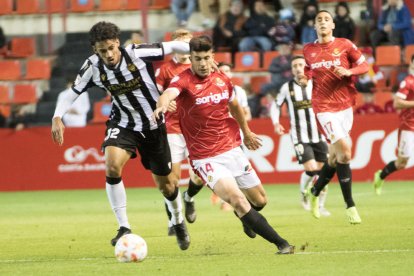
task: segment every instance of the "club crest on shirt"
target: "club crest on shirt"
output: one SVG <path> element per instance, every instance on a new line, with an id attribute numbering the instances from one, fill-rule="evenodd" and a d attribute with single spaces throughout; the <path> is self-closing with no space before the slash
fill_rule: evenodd
<path id="1" fill-rule="evenodd" d="M 134 72 L 138 69 L 137 68 L 133 63 L 131 63 L 127 65 L 128 70 L 132 72 Z"/>
<path id="2" fill-rule="evenodd" d="M 332 53 L 333 56 L 340 56 L 341 53 L 339 49 L 337 48 L 335 48 Z"/>
<path id="3" fill-rule="evenodd" d="M 194 86 L 196 87 L 195 88 L 198 90 L 202 89 L 203 85 L 199 84 L 198 84 Z"/>
<path id="4" fill-rule="evenodd" d="M 330 140 L 333 141 L 335 138 L 334 134 L 331 134 L 330 136 Z"/>
<path id="5" fill-rule="evenodd" d="M 102 82 L 103 81 L 106 81 L 107 77 L 106 78 L 106 74 L 101 74 L 100 78 Z"/>
<path id="6" fill-rule="evenodd" d="M 219 86 L 225 86 L 225 83 L 221 78 L 217 77 L 216 80 L 216 84 Z"/>
<path id="7" fill-rule="evenodd" d="M 212 182 L 213 181 L 213 177 L 210 175 L 208 175 L 207 178 L 208 182 Z"/>

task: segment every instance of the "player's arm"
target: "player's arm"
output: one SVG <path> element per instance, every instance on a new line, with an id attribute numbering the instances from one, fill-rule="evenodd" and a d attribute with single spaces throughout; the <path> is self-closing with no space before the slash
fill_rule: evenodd
<path id="1" fill-rule="evenodd" d="M 231 115 L 235 118 L 239 125 L 241 130 L 242 130 L 244 137 L 244 143 L 249 150 L 256 150 L 262 145 L 261 140 L 255 133 L 251 132 L 250 128 L 249 128 L 243 112 L 242 108 L 239 104 L 236 98 L 233 98 L 233 100 L 229 102 L 229 108 Z"/>
<path id="2" fill-rule="evenodd" d="M 352 42 L 348 41 L 348 43 L 351 43 L 350 49 L 348 53 L 349 60 L 355 65 L 348 69 L 341 66 L 339 66 L 335 67 L 334 71 L 338 76 L 343 77 L 348 77 L 356 75 L 361 75 L 367 73 L 369 69 L 369 66 L 365 58 L 355 45 Z"/>
<path id="3" fill-rule="evenodd" d="M 171 88 L 167 88 L 160 97 L 157 103 L 157 108 L 156 108 L 153 113 L 153 119 L 158 120 L 162 118 L 162 113 L 163 115 L 167 111 L 169 106 L 172 101 L 176 99 L 180 92 L 177 88 L 173 87 Z"/>
<path id="4" fill-rule="evenodd" d="M 164 54 L 166 55 L 170 54 L 174 52 L 175 53 L 184 54 L 188 54 L 190 50 L 188 42 L 180 41 L 171 41 L 167 42 L 162 42 L 162 43 L 164 50 Z"/>
<path id="5" fill-rule="evenodd" d="M 407 101 L 406 99 L 406 95 L 401 93 L 402 92 L 397 92 L 395 97 L 394 98 L 393 105 L 395 109 L 403 109 L 414 108 L 414 101 Z"/>
<path id="6" fill-rule="evenodd" d="M 283 85 L 281 89 L 276 98 L 272 103 L 270 109 L 270 115 L 272 122 L 273 123 L 275 132 L 279 135 L 281 135 L 285 133 L 285 129 L 284 128 L 280 123 L 279 118 L 280 120 L 280 108 L 283 104 L 285 96 L 284 95 L 284 90 L 286 85 Z"/>
<path id="7" fill-rule="evenodd" d="M 52 136 L 52 140 L 59 145 L 63 145 L 63 138 L 64 130 L 65 128 L 63 123 L 62 120 L 63 115 L 71 108 L 73 102 L 78 98 L 79 94 L 78 94 L 71 89 L 71 93 L 70 93 L 60 101 L 57 104 L 54 115 L 52 121 L 52 126 L 51 130 Z"/>

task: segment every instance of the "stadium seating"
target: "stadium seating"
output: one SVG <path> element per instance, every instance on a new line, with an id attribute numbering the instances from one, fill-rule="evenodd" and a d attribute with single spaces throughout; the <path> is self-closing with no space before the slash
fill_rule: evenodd
<path id="1" fill-rule="evenodd" d="M 0 85 L 0 104 L 8 104 L 10 101 L 9 91 L 9 87 L 6 85 Z"/>
<path id="2" fill-rule="evenodd" d="M 409 64 L 411 62 L 411 58 L 414 54 L 414 45 L 407 45 L 405 49 L 405 53 L 404 57 L 405 55 L 404 62 L 405 64 Z"/>
<path id="3" fill-rule="evenodd" d="M 122 0 L 100 0 L 100 4 L 98 10 L 101 11 L 119 11 L 124 9 L 124 1 Z"/>
<path id="4" fill-rule="evenodd" d="M 125 8 L 127 10 L 140 10 L 141 8 L 141 0 L 127 0 Z"/>
<path id="5" fill-rule="evenodd" d="M 71 0 L 70 5 L 70 12 L 90 12 L 94 10 L 94 0 Z"/>
<path id="6" fill-rule="evenodd" d="M 374 93 L 374 100 L 375 104 L 376 104 L 382 107 L 384 106 L 386 102 L 393 99 L 393 93 L 392 95 L 391 91 L 382 91 L 384 92 L 380 92 Z"/>
<path id="7" fill-rule="evenodd" d="M 11 40 L 10 45 L 10 51 L 8 54 L 9 57 L 22 58 L 31 56 L 35 54 L 35 41 L 34 37 L 16 37 Z"/>
<path id="8" fill-rule="evenodd" d="M 46 0 L 45 5 L 46 9 L 45 7 L 46 12 L 55 13 L 61 13 L 65 11 L 66 11 L 66 0 Z"/>
<path id="9" fill-rule="evenodd" d="M 16 13 L 19 14 L 31 14 L 38 13 L 40 9 L 39 0 L 16 0 Z"/>
<path id="10" fill-rule="evenodd" d="M 5 118 L 6 116 L 6 118 L 10 116 L 11 112 L 11 107 L 10 105 L 0 104 L 0 114 L 2 114 Z"/>
<path id="11" fill-rule="evenodd" d="M 0 0 L 0 15 L 7 15 L 12 13 L 13 9 L 13 0 Z"/>
<path id="12" fill-rule="evenodd" d="M 401 64 L 401 50 L 400 46 L 392 45 L 393 46 L 385 45 L 383 46 L 378 46 L 376 49 L 376 65 L 381 66 L 397 66 Z"/>
<path id="13" fill-rule="evenodd" d="M 252 92 L 256 94 L 260 93 L 261 88 L 263 84 L 271 82 L 270 81 L 270 75 L 265 75 L 263 76 L 252 76 L 250 80 L 251 89 L 251 93 Z"/>
<path id="14" fill-rule="evenodd" d="M 25 78 L 30 80 L 37 79 L 50 79 L 51 75 L 51 68 L 50 61 L 46 59 L 41 59 L 37 58 L 39 59 L 32 59 L 27 61 L 26 66 L 26 74 Z"/>
<path id="15" fill-rule="evenodd" d="M 263 68 L 266 72 L 268 70 L 273 59 L 279 55 L 279 52 L 277 51 L 268 51 L 264 53 L 263 58 Z"/>
<path id="16" fill-rule="evenodd" d="M 0 60 L 0 80 L 16 80 L 20 79 L 21 75 L 21 66 L 20 61 L 16 60 Z"/>
<path id="17" fill-rule="evenodd" d="M 214 57 L 215 61 L 220 62 L 229 63 L 227 64 L 232 64 L 232 54 L 229 52 L 218 52 L 214 54 Z"/>
<path id="18" fill-rule="evenodd" d="M 91 123 L 105 123 L 108 119 L 108 117 L 110 114 L 112 106 L 110 102 L 106 101 L 98 101 L 93 104 L 93 117 L 91 121 Z"/>
<path id="19" fill-rule="evenodd" d="M 169 9 L 171 0 L 153 0 L 148 2 L 150 2 L 149 8 L 152 9 L 157 9 L 155 10 L 164 9 Z"/>
<path id="20" fill-rule="evenodd" d="M 259 71 L 261 70 L 260 65 L 260 53 L 258 52 L 238 52 L 235 54 L 234 71 Z"/>
<path id="21" fill-rule="evenodd" d="M 14 94 L 12 100 L 13 103 L 19 104 L 36 103 L 37 101 L 36 90 L 36 86 L 33 84 L 16 84 L 14 87 Z"/>

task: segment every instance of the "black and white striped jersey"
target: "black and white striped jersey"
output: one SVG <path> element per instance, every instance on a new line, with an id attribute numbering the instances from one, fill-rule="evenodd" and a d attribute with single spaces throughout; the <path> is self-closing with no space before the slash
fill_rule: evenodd
<path id="1" fill-rule="evenodd" d="M 84 63 L 72 87 L 73 91 L 80 94 L 93 86 L 97 86 L 106 90 L 111 94 L 112 108 L 109 120 L 124 128 L 139 131 L 157 129 L 158 123 L 151 118 L 160 94 L 156 85 L 152 61 L 162 60 L 164 57 L 164 52 L 162 44 L 155 44 L 133 44 L 129 45 L 125 48 L 120 47 L 121 53 L 121 58 L 120 62 L 115 69 L 108 69 L 97 54 L 90 56 Z"/>
<path id="2" fill-rule="evenodd" d="M 312 81 L 309 81 L 305 89 L 292 80 L 283 84 L 272 107 L 273 111 L 271 114 L 273 122 L 279 122 L 280 110 L 281 106 L 285 103 L 287 104 L 290 118 L 290 134 L 294 144 L 303 143 L 317 143 L 324 140 L 324 139 L 319 132 L 317 127 L 316 118 L 312 108 L 311 100 L 312 94 Z"/>

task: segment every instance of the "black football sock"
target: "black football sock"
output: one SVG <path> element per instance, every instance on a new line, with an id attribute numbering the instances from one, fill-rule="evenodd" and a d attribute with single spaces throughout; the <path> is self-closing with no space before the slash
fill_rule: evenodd
<path id="1" fill-rule="evenodd" d="M 248 201 L 253 209 L 254 209 L 259 212 L 260 211 L 264 208 L 264 206 L 258 207 L 260 206 L 256 206 L 253 204 L 248 200 Z"/>
<path id="2" fill-rule="evenodd" d="M 355 206 L 355 204 L 352 197 L 352 172 L 349 164 L 345 164 L 337 163 L 337 174 L 340 185 L 344 199 L 348 208 Z"/>
<path id="3" fill-rule="evenodd" d="M 397 169 L 395 165 L 395 161 L 392 161 L 390 162 L 385 166 L 380 174 L 380 178 L 383 179 L 384 179 L 390 174 L 396 171 Z"/>
<path id="4" fill-rule="evenodd" d="M 288 242 L 286 240 L 279 236 L 277 232 L 271 227 L 267 221 L 262 215 L 252 208 L 251 207 L 250 211 L 240 218 L 241 221 L 256 233 L 261 236 L 268 241 L 275 244 L 279 247 L 285 246 Z"/>
<path id="5" fill-rule="evenodd" d="M 335 175 L 336 169 L 336 168 L 329 166 L 330 165 L 326 162 L 322 168 L 319 174 L 319 177 L 314 186 L 311 190 L 312 194 L 316 196 L 319 196 L 320 193 L 330 181 L 333 177 Z"/>
<path id="6" fill-rule="evenodd" d="M 203 185 L 198 185 L 196 184 L 190 179 L 188 186 L 188 188 L 186 192 L 189 197 L 194 197 L 203 187 Z"/>

